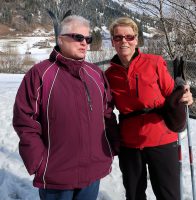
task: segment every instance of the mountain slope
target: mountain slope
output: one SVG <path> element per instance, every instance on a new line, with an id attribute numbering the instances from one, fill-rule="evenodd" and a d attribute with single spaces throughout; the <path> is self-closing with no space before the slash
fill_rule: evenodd
<path id="1" fill-rule="evenodd" d="M 47 30 L 52 30 L 52 23 L 50 18 L 45 9 L 51 9 L 61 20 L 62 17 L 68 9 L 71 9 L 73 14 L 81 15 L 90 20 L 92 24 L 92 27 L 100 27 L 103 25 L 107 25 L 111 22 L 113 18 L 125 15 L 130 15 L 133 17 L 137 15 L 118 3 L 111 0 L 99 1 L 95 0 L 52 0 L 48 2 L 47 0 L 0 0 L 1 7 L 0 8 L 0 24 L 4 25 L 3 31 L 0 31 L 0 34 L 14 34 L 23 33 L 23 34 L 31 32 L 36 28 L 41 27 Z"/>

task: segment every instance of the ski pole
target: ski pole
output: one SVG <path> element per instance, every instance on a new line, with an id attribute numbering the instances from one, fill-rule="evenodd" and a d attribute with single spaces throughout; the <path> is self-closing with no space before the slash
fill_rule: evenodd
<path id="1" fill-rule="evenodd" d="M 179 168 L 180 184 L 180 200 L 183 200 L 183 178 L 182 161 L 182 145 L 181 132 L 179 132 L 178 135 L 178 154 Z M 173 73 L 174 79 L 175 81 L 177 77 L 182 77 L 182 73 L 183 71 L 181 67 L 182 67 L 181 63 L 182 63 L 182 60 L 180 63 L 180 61 L 179 57 L 176 57 L 173 61 Z"/>
<path id="2" fill-rule="evenodd" d="M 180 200 L 183 200 L 183 178 L 182 163 L 182 148 L 180 147 L 182 147 L 181 143 L 182 145 L 181 133 L 178 133 L 178 157 L 179 163 L 180 177 Z"/>
<path id="3" fill-rule="evenodd" d="M 188 140 L 189 152 L 189 156 L 190 166 L 191 176 L 192 190 L 193 200 L 196 200 L 195 185 L 194 167 L 193 162 L 193 157 L 192 144 L 192 140 L 190 130 L 190 126 L 189 113 L 189 109 L 187 104 L 186 108 L 186 112 L 187 128 L 187 134 Z"/>

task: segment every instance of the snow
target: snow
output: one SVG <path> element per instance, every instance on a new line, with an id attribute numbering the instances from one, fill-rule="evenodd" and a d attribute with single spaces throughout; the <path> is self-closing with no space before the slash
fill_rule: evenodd
<path id="1" fill-rule="evenodd" d="M 130 1 L 120 0 L 114 0 L 112 1 L 119 4 L 119 5 L 131 10 L 133 12 L 138 13 L 142 15 L 144 11 L 142 11 L 144 10 L 140 8 L 134 5 L 135 4 L 130 2 L 132 1 L 128 2 Z"/>
<path id="2" fill-rule="evenodd" d="M 28 59 L 34 61 L 34 63 L 37 63 L 43 60 L 48 58 L 55 44 L 54 42 L 54 38 L 50 37 L 42 37 L 38 36 L 34 37 L 35 36 L 27 37 L 21 37 L 9 38 L 0 39 L 0 53 L 8 53 L 8 52 L 14 56 L 18 56 L 22 58 L 22 59 L 28 55 Z M 103 25 L 102 33 L 103 37 L 103 41 L 102 43 L 103 45 L 101 53 L 98 54 L 101 54 L 97 56 L 98 52 L 93 52 L 91 55 L 90 51 L 87 52 L 87 56 L 86 59 L 91 62 L 93 58 L 93 62 L 97 62 L 101 60 L 105 60 L 111 58 L 111 56 L 115 53 L 111 50 L 112 48 L 109 33 L 107 29 Z M 47 40 L 48 42 L 51 47 L 49 48 L 41 48 L 41 43 L 46 42 Z M 28 52 L 31 54 L 26 54 L 24 53 Z"/>
<path id="3" fill-rule="evenodd" d="M 32 187 L 32 182 L 33 176 L 29 176 L 19 155 L 18 150 L 18 145 L 19 139 L 12 126 L 12 113 L 13 105 L 16 93 L 20 83 L 24 75 L 14 74 L 0 74 L 0 141 L 0 200 L 11 200 L 15 199 L 28 200 L 39 200 L 37 188 Z M 119 169 L 118 163 L 118 159 L 119 158 L 115 157 L 112 167 L 112 171 L 109 175 L 102 179 L 100 187 L 99 195 L 97 200 L 124 200 L 124 189 L 122 184 L 121 173 Z M 191 182 L 191 178 L 189 166 L 189 158 L 187 144 L 187 139 L 186 137 L 182 140 L 183 162 L 183 181 L 184 199 L 188 200 L 192 199 Z M 190 119 L 190 130 L 192 135 L 193 145 L 193 156 L 196 151 L 196 136 L 195 134 L 196 120 Z M 148 200 L 155 200 L 151 187 L 150 182 L 147 191 Z M 193 161 L 195 166 L 195 160 Z"/>
<path id="4" fill-rule="evenodd" d="M 27 37 L 17 37 L 5 39 L 0 39 L 0 51 L 4 52 L 4 51 L 8 50 L 8 47 L 10 47 L 12 48 L 14 53 L 23 54 L 28 50 L 32 53 L 34 54 L 36 52 L 37 54 L 44 53 L 45 53 L 46 49 L 44 48 L 39 48 L 34 45 L 38 42 L 39 42 L 47 40 L 51 40 L 54 38 L 50 37 L 36 36 L 37 37 L 31 36 Z M 54 42 L 50 42 L 51 46 L 54 46 Z"/>
<path id="5" fill-rule="evenodd" d="M 38 37 L 30 36 L 28 37 L 22 37 L 6 38 L 0 39 L 0 52 L 8 54 L 6 53 L 8 53 L 14 57 L 15 56 L 20 59 L 22 60 L 26 58 L 28 60 L 34 61 L 34 63 L 37 63 L 44 59 L 48 58 L 48 56 L 50 53 L 53 46 L 54 46 L 53 37 L 44 37 L 36 36 Z M 51 48 L 42 48 L 40 45 L 39 47 L 39 43 L 44 42 L 44 41 L 48 41 L 49 45 L 51 45 Z M 25 54 L 26 52 L 31 53 L 29 54 Z M 4 54 L 0 55 L 0 56 L 4 56 L 2 55 Z"/>

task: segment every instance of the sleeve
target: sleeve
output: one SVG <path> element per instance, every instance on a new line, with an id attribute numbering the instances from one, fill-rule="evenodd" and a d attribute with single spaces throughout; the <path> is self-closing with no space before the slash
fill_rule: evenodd
<path id="1" fill-rule="evenodd" d="M 174 88 L 174 80 L 170 74 L 167 67 L 166 61 L 160 56 L 159 55 L 157 62 L 157 72 L 159 77 L 158 81 L 161 91 L 161 92 L 164 97 L 169 96 L 172 92 Z"/>
<path id="2" fill-rule="evenodd" d="M 159 82 L 161 90 L 162 93 L 165 98 L 165 102 L 161 112 L 166 125 L 172 131 L 176 132 L 180 132 L 184 130 L 186 126 L 186 111 L 185 106 L 184 104 L 179 102 L 179 101 L 183 94 L 183 86 L 180 86 L 175 88 L 175 82 L 168 71 L 166 64 L 166 63 L 161 56 L 157 63 L 158 69 L 157 67 L 159 78 Z"/>
<path id="3" fill-rule="evenodd" d="M 167 97 L 166 98 L 162 113 L 164 120 L 166 124 L 169 129 L 175 132 L 182 132 L 186 127 L 186 105 L 180 102 L 179 101 L 182 96 L 184 92 L 184 87 L 182 86 L 178 86 L 172 93 L 172 94 Z"/>
<path id="4" fill-rule="evenodd" d="M 15 101 L 13 112 L 13 126 L 20 139 L 19 144 L 19 152 L 28 171 L 30 175 L 34 174 L 38 167 L 42 159 L 43 154 L 45 149 L 45 147 L 41 138 L 42 130 L 41 124 L 39 122 L 39 116 L 40 98 L 39 89 L 41 84 L 41 80 L 38 75 L 36 71 L 31 69 L 27 73 L 23 79 L 16 96 Z"/>
<path id="5" fill-rule="evenodd" d="M 113 111 L 114 109 L 114 105 L 112 97 L 110 90 L 109 84 L 104 74 L 103 75 L 105 86 L 105 90 L 104 103 L 105 107 L 104 112 L 105 125 L 106 133 L 112 148 L 114 155 L 117 155 L 119 151 L 120 143 L 120 134 L 119 127 L 117 123 L 116 116 Z"/>

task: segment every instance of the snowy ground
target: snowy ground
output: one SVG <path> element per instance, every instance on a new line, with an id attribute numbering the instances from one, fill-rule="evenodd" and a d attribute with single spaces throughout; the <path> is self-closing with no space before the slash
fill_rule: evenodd
<path id="1" fill-rule="evenodd" d="M 33 175 L 31 178 L 28 174 L 18 153 L 18 138 L 12 127 L 12 114 L 13 104 L 16 92 L 19 85 L 23 76 L 23 75 L 4 74 L 0 74 L 0 200 L 11 200 L 15 199 L 28 200 L 39 200 L 38 196 L 37 189 L 32 187 L 32 183 Z M 119 170 L 118 164 L 118 160 L 116 157 L 114 160 L 112 173 L 106 177 L 102 180 L 99 195 L 98 200 L 124 200 L 124 190 L 122 185 L 121 174 Z M 184 200 L 192 200 L 190 173 L 187 144 L 187 137 L 183 141 L 183 168 Z M 190 120 L 191 125 L 191 129 L 193 144 L 193 148 L 194 154 L 196 151 L 196 133 L 195 135 L 196 120 Z M 151 189 L 150 182 L 147 192 L 148 200 L 156 200 Z M 194 159 L 194 166 L 195 164 L 195 158 Z"/>
<path id="2" fill-rule="evenodd" d="M 21 63 L 25 61 L 25 62 L 29 61 L 30 62 L 37 63 L 43 60 L 48 58 L 55 44 L 53 40 L 54 40 L 54 38 L 50 36 L 40 37 L 42 36 L 33 37 L 35 36 L 24 37 L 4 38 L 0 39 L 0 61 L 1 59 L 5 60 L 8 52 L 16 61 L 17 59 L 21 60 Z M 90 62 L 97 62 L 110 59 L 114 55 L 114 51 L 111 47 L 111 42 L 109 38 L 108 37 L 108 33 L 103 32 L 106 34 L 103 36 L 107 38 L 103 40 L 103 49 L 100 51 L 87 51 L 86 60 Z M 48 48 L 42 45 L 46 43 L 47 40 Z M 107 67 L 102 65 L 103 69 Z M 9 62 L 11 58 L 9 58 L 8 61 Z M 32 66 L 26 66 L 28 68 Z"/>

